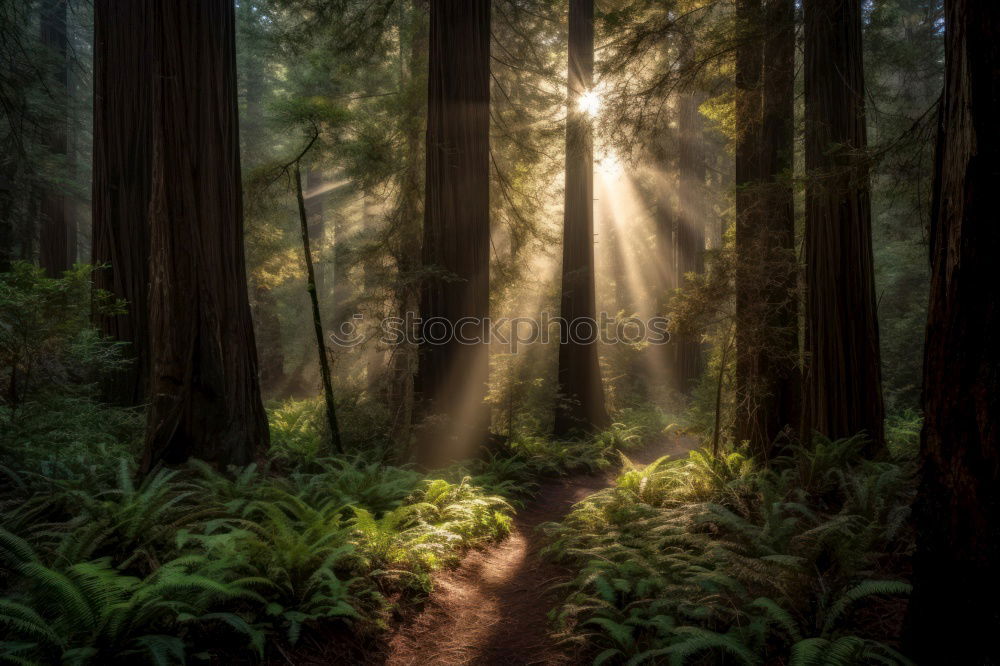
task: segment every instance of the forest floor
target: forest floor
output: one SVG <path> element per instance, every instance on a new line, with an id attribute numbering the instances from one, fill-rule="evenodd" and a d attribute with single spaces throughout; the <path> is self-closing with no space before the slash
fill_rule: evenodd
<path id="1" fill-rule="evenodd" d="M 546 483 L 532 501 L 517 513 L 510 538 L 494 546 L 469 552 L 458 566 L 435 576 L 434 590 L 420 611 L 405 622 L 389 637 L 385 653 L 372 662 L 389 666 L 457 665 L 461 664 L 492 665 L 569 664 L 577 661 L 554 644 L 549 632 L 548 612 L 558 601 L 552 590 L 554 584 L 569 577 L 567 570 L 542 558 L 539 552 L 546 542 L 537 528 L 543 523 L 561 520 L 575 504 L 595 492 L 612 484 L 617 473 L 615 468 L 601 474 L 576 476 Z M 681 456 L 695 446 L 692 441 L 671 436 L 630 452 L 629 457 L 635 464 L 647 464 L 666 454 Z"/>

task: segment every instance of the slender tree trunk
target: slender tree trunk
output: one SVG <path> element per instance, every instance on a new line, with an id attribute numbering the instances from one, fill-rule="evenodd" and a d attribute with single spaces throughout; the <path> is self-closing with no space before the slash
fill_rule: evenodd
<path id="1" fill-rule="evenodd" d="M 807 296 L 805 349 L 807 357 L 805 435 L 814 430 L 833 439 L 865 431 L 872 440 L 867 452 L 870 456 L 882 449 L 884 412 L 871 235 L 871 218 L 864 101 L 864 78 L 862 58 L 861 0 L 805 0 L 804 5 L 805 27 L 805 69 L 806 232 L 805 236 Z"/>
<path id="2" fill-rule="evenodd" d="M 430 464 L 466 455 L 485 440 L 490 416 L 484 402 L 489 363 L 484 327 L 489 311 L 489 258 L 490 236 L 489 197 L 490 13 L 490 0 L 430 0 L 428 111 L 426 143 L 425 215 L 422 264 L 432 274 L 425 276 L 421 297 L 421 316 L 425 324 L 420 352 L 417 385 L 427 428 L 418 455 Z M 453 336 L 439 345 L 430 339 L 446 327 L 476 344 L 460 344 Z M 432 319 L 446 323 L 445 327 L 427 326 Z M 456 330 L 463 320 L 471 322 Z"/>
<path id="3" fill-rule="evenodd" d="M 307 214 L 310 226 L 309 230 L 310 238 L 316 242 L 318 252 L 322 250 L 326 236 L 325 213 L 324 202 L 326 198 L 326 193 L 322 191 L 326 183 L 326 179 L 322 171 L 311 169 L 307 166 L 305 170 L 305 182 L 309 195 L 305 200 Z M 324 265 L 321 260 L 315 271 L 315 277 L 317 293 L 325 293 L 326 283 Z M 335 265 L 334 269 L 336 273 L 340 273 L 339 268 Z M 335 296 L 339 296 L 339 290 Z"/>
<path id="4" fill-rule="evenodd" d="M 125 370 L 107 383 L 106 396 L 116 403 L 137 406 L 145 401 L 150 361 L 148 320 L 149 246 L 148 214 L 151 184 L 152 137 L 151 132 L 153 83 L 149 57 L 146 51 L 150 16 L 145 3 L 128 0 L 94 0 L 94 105 L 93 128 L 92 257 L 95 266 L 103 267 L 95 272 L 94 285 L 126 301 L 127 312 L 120 315 L 95 315 L 95 325 L 109 338 L 127 343 L 126 353 L 131 362 Z"/>
<path id="5" fill-rule="evenodd" d="M 147 440 L 141 468 L 147 472 L 160 461 L 174 464 L 196 456 L 221 466 L 249 464 L 268 445 L 268 427 L 260 396 L 256 351 L 247 291 L 244 251 L 236 85 L 234 8 L 231 0 L 201 0 L 197 2 L 150 0 L 151 49 L 153 56 L 152 186 L 150 210 L 151 267 L 150 320 L 152 360 Z"/>
<path id="6" fill-rule="evenodd" d="M 56 119 L 51 128 L 47 128 L 46 144 L 49 152 L 56 158 L 65 158 L 67 151 L 67 107 L 68 85 L 67 46 L 66 20 L 67 16 L 67 0 L 44 0 L 41 5 L 40 38 L 42 45 L 52 52 L 54 62 L 52 98 Z M 40 204 L 39 263 L 49 277 L 57 277 L 70 267 L 66 210 L 66 199 L 63 186 L 51 182 L 45 184 Z"/>
<path id="7" fill-rule="evenodd" d="M 570 0 L 569 13 L 568 104 L 567 117 L 562 282 L 560 314 L 566 328 L 560 339 L 558 367 L 558 393 L 553 432 L 558 436 L 607 427 L 610 422 L 605 406 L 598 354 L 598 340 L 595 287 L 593 191 L 593 144 L 591 120 L 586 109 L 580 108 L 580 99 L 593 88 L 594 44 L 594 0 Z M 585 324 L 576 326 L 577 320 Z"/>
<path id="8" fill-rule="evenodd" d="M 310 298 L 314 332 L 316 337 L 318 358 L 321 374 L 325 405 L 332 448 L 335 452 L 344 453 L 344 448 L 342 443 L 336 414 L 330 367 L 318 298 L 316 279 L 311 250 L 309 222 L 303 193 L 301 173 L 298 160 L 294 166 L 294 174 L 304 258 L 307 271 L 307 288 Z"/>
<path id="9" fill-rule="evenodd" d="M 798 375 L 798 326 L 793 194 L 791 176 L 794 151 L 794 5 L 792 0 L 766 0 L 763 8 L 758 0 L 746 0 L 748 39 L 743 51 L 737 57 L 737 76 L 743 101 L 738 113 L 741 133 L 736 156 L 737 186 L 737 382 L 737 439 L 749 441 L 752 449 L 765 461 L 771 454 L 771 445 L 787 425 L 797 423 L 800 382 Z"/>
<path id="10" fill-rule="evenodd" d="M 993 638 L 1000 621 L 996 600 L 1000 594 L 1000 434 L 996 421 L 1000 411 L 1000 308 L 995 289 L 996 259 L 1000 251 L 1000 227 L 996 222 L 996 194 L 1000 189 L 1000 82 L 1000 6 L 990 0 L 945 0 L 945 88 L 941 106 L 931 230 L 931 284 L 923 383 L 924 426 L 921 439 L 921 482 L 913 514 L 918 539 L 913 578 L 914 588 L 907 620 L 908 653 L 928 664 L 1000 664 L 1000 648 Z"/>

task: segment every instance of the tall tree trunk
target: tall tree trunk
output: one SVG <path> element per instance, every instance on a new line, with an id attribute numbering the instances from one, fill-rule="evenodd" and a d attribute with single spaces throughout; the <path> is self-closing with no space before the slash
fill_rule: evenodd
<path id="1" fill-rule="evenodd" d="M 452 336 L 440 345 L 428 340 L 435 331 L 425 327 L 419 362 L 417 388 L 428 428 L 419 455 L 431 464 L 466 454 L 485 440 L 490 415 L 484 403 L 490 358 L 485 342 L 484 319 L 489 316 L 489 219 L 490 0 L 432 0 L 430 4 L 425 216 L 422 266 L 434 273 L 425 277 L 421 293 L 421 316 L 425 323 L 438 318 L 455 332 L 480 342 L 463 345 Z M 465 320 L 474 322 L 454 331 Z"/>
<path id="2" fill-rule="evenodd" d="M 757 400 L 761 391 L 756 362 L 763 342 L 756 280 L 761 279 L 761 267 L 755 265 L 761 239 L 757 233 L 766 216 L 761 204 L 761 144 L 763 56 L 761 0 L 738 0 L 737 11 L 740 44 L 735 53 L 735 82 L 736 90 L 735 113 L 737 133 L 735 152 L 735 237 L 736 259 L 735 283 L 736 349 L 736 440 L 749 440 L 754 451 L 766 455 L 766 442 L 761 442 L 765 435 L 760 430 Z"/>
<path id="3" fill-rule="evenodd" d="M 244 251 L 236 86 L 234 8 L 231 0 L 201 0 L 197 2 L 151 0 L 148 5 L 152 29 L 154 97 L 153 110 L 152 188 L 150 209 L 151 269 L 150 314 L 152 362 L 146 448 L 141 465 L 146 472 L 159 462 L 176 463 L 196 456 L 221 466 L 249 464 L 268 443 L 268 427 L 259 392 L 257 361 L 247 290 Z"/>
<path id="4" fill-rule="evenodd" d="M 805 144 L 807 177 L 805 247 L 807 288 L 805 349 L 807 358 L 805 434 L 815 431 L 832 438 L 845 437 L 865 430 L 870 438 L 869 456 L 882 449 L 884 440 L 879 335 L 875 298 L 865 111 L 862 53 L 861 0 L 805 0 L 804 5 L 805 31 Z"/>
<path id="5" fill-rule="evenodd" d="M 298 159 L 294 165 L 294 177 L 300 224 L 300 228 L 307 279 L 307 289 L 310 299 L 313 325 L 317 346 L 317 351 L 320 370 L 332 452 L 343 453 L 344 451 L 337 419 L 332 384 L 332 379 L 317 290 L 316 276 L 311 252 L 309 221 L 304 197 L 300 166 Z"/>
<path id="6" fill-rule="evenodd" d="M 913 576 L 914 588 L 907 621 L 907 640 L 910 654 L 929 664 L 1000 664 L 1000 648 L 993 638 L 1000 621 L 996 600 L 1000 593 L 1000 434 L 996 421 L 1000 410 L 1000 309 L 995 289 L 996 259 L 1000 251 L 1000 227 L 996 222 L 996 194 L 1000 189 L 1000 82 L 1000 6 L 990 0 L 945 0 L 945 89 L 941 106 L 931 230 L 931 284 L 923 383 L 924 426 L 921 439 L 921 481 L 914 512 L 918 543 Z"/>
<path id="7" fill-rule="evenodd" d="M 398 227 L 393 244 L 393 254 L 396 265 L 395 299 L 398 317 L 406 322 L 408 313 L 415 315 L 419 307 L 419 292 L 417 280 L 420 270 L 420 247 L 422 170 L 424 157 L 422 139 L 425 127 L 427 85 L 425 80 L 428 46 L 426 3 L 421 0 L 414 0 L 410 9 L 410 17 L 407 31 L 410 42 L 401 85 L 407 88 L 408 112 L 402 120 L 405 139 L 404 150 L 405 168 L 401 171 L 394 222 Z M 387 390 L 387 401 L 390 417 L 390 438 L 402 450 L 409 445 L 414 405 L 414 376 L 416 371 L 417 351 L 410 339 L 401 339 L 390 351 Z"/>
<path id="8" fill-rule="evenodd" d="M 581 97 L 592 90 L 594 58 L 594 0 L 569 0 L 569 39 L 564 222 L 560 316 L 566 329 L 561 336 L 558 363 L 558 393 L 553 432 L 561 437 L 576 431 L 587 431 L 607 427 L 610 422 L 605 406 L 598 354 L 595 282 L 593 192 L 593 144 L 591 120 L 588 111 L 580 106 Z M 586 322 L 581 327 L 574 326 L 577 321 Z"/>
<path id="9" fill-rule="evenodd" d="M 785 427 L 798 421 L 798 326 L 792 173 L 794 150 L 794 56 L 795 40 L 793 0 L 766 0 L 763 8 L 758 0 L 745 0 L 748 39 L 737 57 L 737 80 L 742 93 L 738 112 L 740 135 L 736 156 L 737 186 L 737 376 L 737 439 L 749 441 L 752 449 L 765 460 L 771 453 L 771 445 Z"/>
<path id="10" fill-rule="evenodd" d="M 702 273 L 704 269 L 705 231 L 705 181 L 706 171 L 703 138 L 703 123 L 699 109 L 698 95 L 692 91 L 682 93 L 678 106 L 678 193 L 679 197 L 675 236 L 676 249 L 675 282 L 682 288 L 687 282 L 684 276 L 689 273 Z M 701 375 L 704 365 L 704 349 L 696 333 L 681 331 L 674 336 L 674 373 L 677 384 L 676 388 L 683 393 L 688 393 Z M 688 41 L 681 46 L 685 53 L 691 54 L 694 48 Z M 689 61 L 684 67 L 690 67 Z"/>
<path id="11" fill-rule="evenodd" d="M 147 220 L 150 196 L 152 136 L 151 132 L 153 83 L 150 61 L 146 51 L 150 16 L 145 3 L 128 0 L 96 0 L 94 6 L 94 104 L 93 127 L 92 257 L 94 266 L 107 266 L 95 272 L 94 285 L 126 301 L 127 312 L 120 315 L 95 315 L 95 325 L 109 338 L 127 343 L 126 352 L 131 364 L 106 385 L 106 397 L 120 404 L 137 405 L 145 402 L 150 363 L 148 333 L 149 233 Z"/>
<path id="12" fill-rule="evenodd" d="M 309 235 L 317 246 L 317 250 L 321 250 L 325 243 L 326 236 L 325 213 L 325 206 L 326 192 L 322 191 L 326 183 L 326 179 L 322 170 L 316 169 L 310 169 L 307 165 L 304 175 L 305 184 L 307 189 L 305 202 L 309 223 Z M 326 284 L 325 265 L 321 260 L 315 270 L 316 291 L 320 294 L 325 293 Z M 334 266 L 335 273 L 341 273 L 338 266 Z"/>
<path id="13" fill-rule="evenodd" d="M 67 0 L 44 0 L 41 5 L 40 38 L 42 45 L 51 51 L 54 65 L 51 94 L 56 118 L 53 126 L 47 129 L 46 145 L 51 155 L 58 159 L 65 158 L 67 151 L 67 107 L 68 85 L 67 46 Z M 66 210 L 66 199 L 63 186 L 54 182 L 45 183 L 41 196 L 40 209 L 41 224 L 39 232 L 39 263 L 49 277 L 57 277 L 70 267 Z M 67 179 L 64 173 L 60 180 Z M 61 162 L 59 168 L 65 167 Z"/>

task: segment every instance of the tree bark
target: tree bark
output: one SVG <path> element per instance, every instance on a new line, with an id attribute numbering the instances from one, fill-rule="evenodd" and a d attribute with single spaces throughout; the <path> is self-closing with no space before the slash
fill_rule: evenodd
<path id="1" fill-rule="evenodd" d="M 49 153 L 56 158 L 65 158 L 67 151 L 67 104 L 68 92 L 67 39 L 67 0 L 44 0 L 41 6 L 40 29 L 40 41 L 52 54 L 54 65 L 51 81 L 54 88 L 50 91 L 56 119 L 51 127 L 47 127 L 45 141 Z M 49 277 L 58 277 L 70 267 L 66 207 L 66 198 L 62 186 L 50 181 L 44 185 L 40 204 L 39 263 Z"/>
<path id="2" fill-rule="evenodd" d="M 145 402 L 150 363 L 148 333 L 149 244 L 148 217 L 151 183 L 152 72 L 146 51 L 149 21 L 147 4 L 130 0 L 96 0 L 94 6 L 94 105 L 93 128 L 92 257 L 95 266 L 94 285 L 126 301 L 127 312 L 120 315 L 95 314 L 95 325 L 110 338 L 128 344 L 125 352 L 131 364 L 109 381 L 105 389 L 106 397 L 119 404 L 138 405 Z"/>
<path id="3" fill-rule="evenodd" d="M 691 91 L 683 92 L 678 103 L 678 214 L 676 222 L 675 241 L 676 245 L 675 282 L 680 288 L 686 284 L 685 274 L 704 272 L 705 230 L 705 181 L 706 171 L 702 121 L 697 93 Z M 681 331 L 674 334 L 674 373 L 677 390 L 684 394 L 688 394 L 700 377 L 704 368 L 704 349 L 696 333 Z M 687 54 L 684 69 L 689 68 L 693 45 L 686 40 L 682 47 Z"/>
<path id="4" fill-rule="evenodd" d="M 564 328 L 560 340 L 558 363 L 558 391 L 553 434 L 560 436 L 606 428 L 610 422 L 605 406 L 598 354 L 595 282 L 593 192 L 593 144 L 591 120 L 586 109 L 580 109 L 580 98 L 593 89 L 594 43 L 594 0 L 569 0 L 568 105 L 567 112 L 564 222 L 560 314 Z"/>
<path id="5" fill-rule="evenodd" d="M 884 447 L 884 413 L 871 236 L 871 217 L 864 100 L 864 78 L 862 58 L 861 0 L 805 0 L 804 5 L 805 29 L 805 144 L 807 176 L 805 250 L 808 295 L 806 301 L 806 377 L 804 435 L 816 431 L 831 438 L 847 437 L 865 431 L 870 439 L 866 454 L 873 455 Z"/>
<path id="6" fill-rule="evenodd" d="M 925 663 L 991 664 L 1000 662 L 1000 650 L 993 636 L 1000 622 L 996 600 L 1000 592 L 1000 430 L 1000 310 L 995 289 L 997 257 L 1000 252 L 1000 229 L 996 222 L 996 194 L 1000 189 L 1000 78 L 1000 7 L 991 0 L 945 0 L 945 88 L 941 105 L 931 229 L 931 282 L 923 382 L 924 426 L 921 439 L 921 482 L 914 510 L 917 544 L 906 636 L 910 654 Z"/>
<path id="7" fill-rule="evenodd" d="M 421 345 L 416 389 L 420 397 L 425 429 L 417 456 L 430 465 L 466 455 L 485 440 L 490 415 L 484 403 L 489 364 L 484 325 L 489 313 L 489 255 L 490 239 L 489 194 L 490 0 L 431 0 L 430 7 L 428 110 L 426 141 L 426 190 L 422 263 L 426 271 L 421 294 L 421 317 L 425 323 Z M 434 332 L 427 323 L 438 320 L 453 330 L 460 324 L 468 321 L 461 331 L 466 338 L 480 341 L 461 345 L 453 336 L 439 345 L 429 340 Z"/>
<path id="8" fill-rule="evenodd" d="M 154 96 L 153 111 L 152 187 L 150 209 L 151 268 L 150 319 L 152 358 L 149 417 L 142 469 L 148 471 L 159 462 L 178 463 L 197 456 L 219 466 L 248 464 L 268 445 L 268 427 L 259 392 L 257 361 L 248 297 L 245 267 L 236 88 L 234 7 L 231 0 L 151 0 L 148 5 L 152 34 Z"/>
<path id="9" fill-rule="evenodd" d="M 749 442 L 752 450 L 764 461 L 772 454 L 772 445 L 787 425 L 797 423 L 800 382 L 798 375 L 798 325 L 793 191 L 791 175 L 794 152 L 794 54 L 795 42 L 794 5 L 792 0 L 745 0 L 747 43 L 737 55 L 737 86 L 742 91 L 737 111 L 740 133 L 736 154 L 737 192 L 736 250 L 737 254 L 737 440 Z"/>

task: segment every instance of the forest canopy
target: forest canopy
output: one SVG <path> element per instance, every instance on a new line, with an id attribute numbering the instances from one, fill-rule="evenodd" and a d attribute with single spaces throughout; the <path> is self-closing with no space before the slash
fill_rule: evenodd
<path id="1" fill-rule="evenodd" d="M 998 664 L 1000 573 L 1000 317 L 990 263 L 1000 250 L 995 192 L 1000 185 L 1000 5 L 991 0 L 0 0 L 0 664 L 252 663 L 509 664 Z"/>

